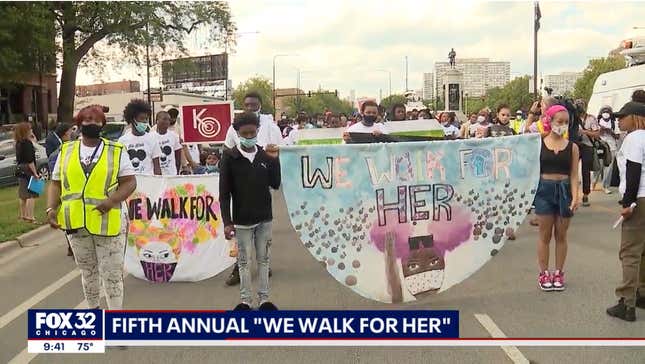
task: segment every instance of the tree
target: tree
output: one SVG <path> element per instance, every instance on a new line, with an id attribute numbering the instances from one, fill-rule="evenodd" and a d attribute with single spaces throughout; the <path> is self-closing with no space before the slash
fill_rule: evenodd
<path id="1" fill-rule="evenodd" d="M 50 73 L 55 73 L 55 32 L 53 16 L 45 4 L 37 2 L 17 2 L 15 3 L 3 3 L 0 7 L 0 45 L 0 83 L 6 84 L 20 79 L 22 75 L 35 72 Z"/>
<path id="2" fill-rule="evenodd" d="M 406 99 L 404 95 L 397 94 L 393 94 L 382 99 L 380 105 L 388 112 L 390 111 L 391 107 L 395 104 L 400 103 L 405 105 L 407 100 Z"/>
<path id="3" fill-rule="evenodd" d="M 622 56 L 618 55 L 604 58 L 592 59 L 590 60 L 588 65 L 585 69 L 581 78 L 579 78 L 575 84 L 573 94 L 575 98 L 580 98 L 588 101 L 593 91 L 593 86 L 599 75 L 609 72 L 625 68 L 626 64 L 625 60 Z"/>
<path id="4" fill-rule="evenodd" d="M 531 104 L 533 100 L 533 96 L 529 92 L 529 76 L 522 76 L 514 79 L 504 86 L 500 88 L 493 88 L 487 91 L 486 103 L 491 109 L 496 111 L 497 107 L 502 104 L 507 104 L 510 108 L 512 112 L 522 108 L 527 109 Z"/>
<path id="5" fill-rule="evenodd" d="M 73 111 L 77 71 L 80 64 L 88 60 L 88 53 L 96 60 L 103 61 L 95 45 L 103 41 L 109 46 L 118 48 L 121 53 L 119 57 L 123 59 L 129 59 L 140 65 L 145 46 L 156 47 L 161 50 L 176 49 L 183 53 L 187 53 L 183 43 L 183 37 L 199 27 L 210 27 L 213 40 L 221 43 L 230 42 L 235 31 L 235 26 L 232 21 L 228 5 L 225 1 L 197 2 L 163 1 L 165 2 L 47 2 L 48 7 L 55 20 L 57 33 L 62 41 L 62 69 L 59 100 L 57 115 L 59 121 L 71 120 Z"/>
<path id="6" fill-rule="evenodd" d="M 256 76 L 251 78 L 239 85 L 233 92 L 233 99 L 235 103 L 235 107 L 240 109 L 243 108 L 244 102 L 244 97 L 249 91 L 257 92 L 261 97 L 261 111 L 266 114 L 274 114 L 273 104 L 272 100 L 273 94 L 272 84 L 268 79 L 260 76 Z"/>
<path id="7" fill-rule="evenodd" d="M 311 97 L 308 97 L 306 93 L 299 97 L 289 97 L 286 102 L 289 115 L 293 116 L 301 111 L 305 112 L 309 115 L 321 114 L 327 111 L 330 111 L 335 114 L 343 113 L 347 115 L 351 114 L 353 109 L 351 103 L 348 101 L 339 99 L 335 94 L 320 94 L 312 93 Z"/>

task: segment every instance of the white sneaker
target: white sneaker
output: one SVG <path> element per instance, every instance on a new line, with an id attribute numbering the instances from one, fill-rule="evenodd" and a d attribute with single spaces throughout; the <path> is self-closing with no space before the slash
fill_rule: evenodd
<path id="1" fill-rule="evenodd" d="M 610 194 L 612 194 L 612 191 L 609 189 L 606 188 L 605 187 L 604 192 L 609 195 Z"/>

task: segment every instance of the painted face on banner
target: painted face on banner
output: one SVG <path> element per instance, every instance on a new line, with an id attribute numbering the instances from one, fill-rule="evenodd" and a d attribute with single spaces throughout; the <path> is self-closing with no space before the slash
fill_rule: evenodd
<path id="1" fill-rule="evenodd" d="M 145 276 L 150 281 L 158 283 L 170 281 L 174 273 L 178 260 L 172 248 L 168 243 L 160 241 L 150 241 L 149 243 L 142 247 L 139 253 L 140 260 Z"/>

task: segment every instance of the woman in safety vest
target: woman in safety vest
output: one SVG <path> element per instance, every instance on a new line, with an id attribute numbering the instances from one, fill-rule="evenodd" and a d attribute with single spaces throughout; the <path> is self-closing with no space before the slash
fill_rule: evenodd
<path id="1" fill-rule="evenodd" d="M 99 297 L 101 281 L 106 293 L 108 309 L 121 309 L 123 300 L 123 269 L 127 224 L 122 221 L 121 204 L 136 188 L 135 172 L 123 145 L 100 137 L 100 132 L 106 121 L 105 115 L 101 109 L 95 106 L 88 106 L 79 112 L 75 120 L 81 131 L 81 140 L 67 142 L 62 145 L 52 174 L 52 182 L 49 187 L 47 215 L 50 227 L 66 231 L 77 264 L 81 272 L 83 290 L 89 308 L 99 308 Z"/>

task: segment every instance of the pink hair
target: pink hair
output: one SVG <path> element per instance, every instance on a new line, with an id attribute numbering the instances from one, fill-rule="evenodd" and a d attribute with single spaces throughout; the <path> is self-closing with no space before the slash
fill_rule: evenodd
<path id="1" fill-rule="evenodd" d="M 550 124 L 552 119 L 556 113 L 564 111 L 566 112 L 567 110 L 564 106 L 560 105 L 553 105 L 547 109 L 543 117 L 542 118 L 542 122 L 545 133 L 551 131 L 551 126 Z"/>

